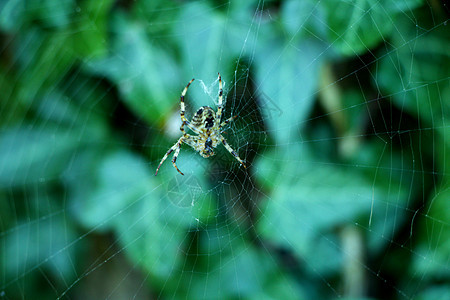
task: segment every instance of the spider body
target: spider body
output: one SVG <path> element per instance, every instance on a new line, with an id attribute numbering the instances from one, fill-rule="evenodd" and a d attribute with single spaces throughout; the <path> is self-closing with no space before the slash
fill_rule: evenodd
<path id="1" fill-rule="evenodd" d="M 198 140 L 196 146 L 194 149 L 199 152 L 200 155 L 205 158 L 212 156 L 215 154 L 213 150 L 219 143 L 219 138 L 220 132 L 218 128 L 214 128 L 214 121 L 216 118 L 214 110 L 210 107 L 204 106 L 198 110 L 194 116 L 191 121 L 192 126 L 198 128 L 201 132 L 198 136 Z"/>
<path id="2" fill-rule="evenodd" d="M 217 113 L 210 106 L 203 106 L 199 108 L 190 121 L 187 120 L 185 116 L 185 109 L 184 98 L 188 88 L 194 79 L 189 82 L 182 92 L 180 99 L 180 114 L 182 122 L 180 129 L 183 134 L 179 139 L 166 153 L 162 159 L 156 171 L 155 176 L 156 176 L 162 164 L 173 151 L 175 151 L 172 161 L 173 165 L 181 175 L 184 175 L 178 168 L 176 164 L 176 160 L 180 151 L 181 144 L 185 143 L 191 147 L 201 155 L 202 157 L 207 158 L 214 155 L 214 149 L 221 143 L 246 169 L 245 165 L 238 155 L 229 145 L 221 133 L 224 126 L 234 119 L 234 116 L 221 123 L 221 117 L 223 110 L 223 94 L 221 77 L 219 72 L 218 76 L 219 84 L 219 103 Z M 191 135 L 186 133 L 184 129 L 185 125 L 198 135 Z"/>

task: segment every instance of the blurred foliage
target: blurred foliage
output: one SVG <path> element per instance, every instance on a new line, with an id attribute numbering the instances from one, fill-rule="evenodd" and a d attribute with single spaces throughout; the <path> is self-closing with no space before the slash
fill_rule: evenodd
<path id="1" fill-rule="evenodd" d="M 110 297 L 213 298 L 237 298 L 320 299 L 340 296 L 353 297 L 440 299 L 450 293 L 449 280 L 450 227 L 450 138 L 449 35 L 445 13 L 436 1 L 407 0 L 313 1 L 165 1 L 9 0 L 0 3 L 0 298 Z M 179 135 L 178 124 L 170 128 L 173 119 L 179 121 L 179 95 L 182 87 L 194 76 L 198 79 L 188 92 L 188 115 L 197 107 L 216 101 L 218 70 L 223 74 L 227 96 L 226 117 L 237 114 L 238 118 L 227 130 L 226 136 L 250 167 L 245 173 L 223 148 L 208 162 L 184 147 L 177 163 L 187 173 L 182 179 L 167 160 L 157 177 L 152 175 L 160 159 Z M 344 229 L 352 227 L 365 253 L 349 255 L 344 245 L 355 240 Z M 366 278 L 349 278 L 343 270 L 354 262 Z M 361 285 L 363 292 L 354 294 L 345 288 L 351 281 Z M 125 255 L 127 262 L 116 266 L 111 262 Z M 116 271 L 104 271 L 107 264 Z"/>

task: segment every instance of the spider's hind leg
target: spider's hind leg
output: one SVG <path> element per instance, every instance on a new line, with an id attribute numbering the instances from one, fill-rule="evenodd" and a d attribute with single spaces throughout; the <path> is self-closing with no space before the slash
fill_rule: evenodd
<path id="1" fill-rule="evenodd" d="M 223 136 L 219 137 L 221 138 L 222 143 L 227 150 L 244 166 L 245 169 L 247 167 L 238 155 L 231 147 L 227 142 L 225 138 Z"/>
<path id="2" fill-rule="evenodd" d="M 160 168 L 163 163 L 171 153 L 175 150 L 175 153 L 173 157 L 172 162 L 174 166 L 181 175 L 184 175 L 178 168 L 176 164 L 176 160 L 180 151 L 181 145 L 183 141 L 188 135 L 187 134 L 183 136 L 166 152 L 166 153 L 162 159 L 156 170 L 155 175 L 156 176 L 157 175 Z"/>
<path id="3" fill-rule="evenodd" d="M 183 175 L 185 174 L 181 172 L 178 168 L 176 164 L 176 161 L 180 151 L 181 147 L 181 140 L 178 147 L 175 151 L 175 153 L 173 157 L 172 162 L 173 165 L 176 169 L 181 175 Z"/>
<path id="4" fill-rule="evenodd" d="M 180 138 L 178 142 L 173 146 L 179 145 L 176 149 L 172 161 L 173 165 L 181 175 L 184 175 L 178 168 L 176 164 L 176 161 L 179 154 L 181 148 L 181 144 L 184 143 L 188 145 L 194 149 L 197 150 L 197 138 L 188 134 L 185 134 L 184 136 Z"/>

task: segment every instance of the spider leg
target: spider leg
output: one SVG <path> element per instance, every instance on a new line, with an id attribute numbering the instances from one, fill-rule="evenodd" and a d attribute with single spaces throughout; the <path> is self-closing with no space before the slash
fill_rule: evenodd
<path id="1" fill-rule="evenodd" d="M 186 119 L 185 114 L 185 107 L 184 98 L 190 85 L 194 80 L 194 79 L 195 78 L 191 79 L 184 89 L 181 94 L 180 101 L 180 113 L 181 119 L 184 125 L 185 124 L 190 124 L 188 120 Z"/>
<path id="2" fill-rule="evenodd" d="M 190 137 L 188 134 L 185 134 L 168 150 L 162 159 L 160 163 L 157 168 L 156 173 L 155 171 L 155 176 L 157 175 L 160 168 L 163 163 L 171 153 L 175 150 L 176 150 L 172 162 L 174 166 L 180 174 L 184 175 L 178 168 L 176 165 L 176 159 L 180 151 L 181 143 L 182 145 L 183 140 Z"/>
<path id="3" fill-rule="evenodd" d="M 220 136 L 222 143 L 227 150 L 244 166 L 245 169 L 246 167 L 246 166 L 238 155 L 231 147 L 227 142 L 225 138 L 224 137 L 220 135 Z"/>
<path id="4" fill-rule="evenodd" d="M 191 123 L 187 119 L 185 116 L 185 105 L 184 98 L 190 85 L 194 80 L 194 78 L 189 81 L 189 82 L 183 90 L 180 97 L 180 115 L 182 123 L 180 129 L 185 135 L 184 126 L 185 125 L 187 125 L 191 130 L 197 134 L 200 134 L 200 131 L 198 129 L 191 125 Z"/>
<path id="5" fill-rule="evenodd" d="M 221 77 L 220 73 L 218 73 L 219 87 L 219 98 L 218 109 L 216 114 L 216 118 L 218 123 L 220 122 L 223 109 L 223 89 Z"/>
<path id="6" fill-rule="evenodd" d="M 202 131 L 192 125 L 191 123 L 187 123 L 186 125 L 187 125 L 189 129 L 191 129 L 194 133 L 199 134 L 203 133 L 201 132 Z M 186 123 L 182 123 L 182 128 L 183 126 Z M 184 127 L 183 130 L 182 131 L 184 135 L 185 131 L 184 133 Z"/>
<path id="7" fill-rule="evenodd" d="M 185 138 L 183 142 L 191 147 L 195 150 L 196 150 L 197 145 L 198 141 L 198 137 L 196 136 L 192 136 L 187 134 L 187 137 Z"/>
<path id="8" fill-rule="evenodd" d="M 234 119 L 238 117 L 236 116 L 232 116 L 234 117 L 231 117 L 220 124 L 220 127 L 224 127 L 226 125 L 230 122 L 234 120 Z"/>
<path id="9" fill-rule="evenodd" d="M 181 143 L 180 141 L 180 146 L 178 146 L 178 147 L 175 151 L 175 153 L 173 157 L 172 162 L 173 165 L 176 169 L 181 175 L 184 175 L 178 168 L 176 164 L 176 161 L 179 154 L 181 147 L 180 148 L 181 144 Z"/>

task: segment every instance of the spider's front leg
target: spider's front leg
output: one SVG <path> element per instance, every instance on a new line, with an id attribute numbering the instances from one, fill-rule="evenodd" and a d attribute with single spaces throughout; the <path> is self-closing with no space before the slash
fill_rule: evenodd
<path id="1" fill-rule="evenodd" d="M 171 153 L 175 150 L 175 153 L 172 160 L 173 165 L 181 175 L 184 175 L 178 168 L 176 164 L 176 160 L 178 156 L 180 151 L 181 145 L 185 139 L 189 137 L 188 133 L 187 135 L 183 135 L 166 153 L 159 164 L 155 173 L 155 177 L 157 175 L 160 168 L 163 163 Z"/>
<path id="2" fill-rule="evenodd" d="M 189 82 L 183 90 L 180 97 L 180 115 L 182 123 L 180 130 L 185 134 L 184 129 L 184 125 L 187 125 L 191 130 L 197 134 L 199 134 L 202 132 L 193 126 L 185 116 L 185 105 L 184 98 L 190 85 L 195 79 L 194 78 L 189 81 Z"/>
<path id="3" fill-rule="evenodd" d="M 189 82 L 183 90 L 180 97 L 180 114 L 182 122 L 187 125 L 190 122 L 186 119 L 185 114 L 185 107 L 184 98 L 190 85 L 194 80 L 194 78 L 189 81 Z"/>
<path id="4" fill-rule="evenodd" d="M 221 77 L 220 73 L 218 73 L 219 87 L 219 98 L 218 109 L 216 115 L 216 119 L 217 117 L 218 122 L 220 122 L 223 109 L 223 89 Z"/>

